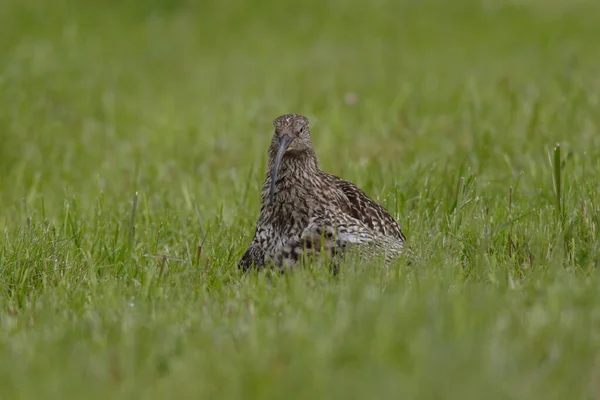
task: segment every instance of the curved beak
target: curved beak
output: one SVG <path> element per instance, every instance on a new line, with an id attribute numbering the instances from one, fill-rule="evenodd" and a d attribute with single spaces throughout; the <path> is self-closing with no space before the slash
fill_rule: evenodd
<path id="1" fill-rule="evenodd" d="M 275 187 L 279 167 L 284 154 L 292 140 L 291 136 L 285 134 L 280 137 L 279 145 L 273 165 L 273 168 L 271 172 L 271 181 L 269 197 L 270 197 L 270 202 L 272 205 L 274 201 Z"/>

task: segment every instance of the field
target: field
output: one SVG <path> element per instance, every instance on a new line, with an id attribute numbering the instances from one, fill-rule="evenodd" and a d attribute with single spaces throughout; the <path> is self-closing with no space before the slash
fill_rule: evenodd
<path id="1" fill-rule="evenodd" d="M 600 3 L 592 0 L 318 1 L 291 2 L 257 1 L 114 0 L 6 0 L 0 10 L 0 399 L 261 398 L 320 399 L 600 399 L 600 212 L 600 50 Z M 321 168 L 358 184 L 398 218 L 418 259 L 412 264 L 345 263 L 338 279 L 316 266 L 285 275 L 239 273 L 236 266 L 253 233 L 274 117 L 290 111 L 308 115 Z"/>

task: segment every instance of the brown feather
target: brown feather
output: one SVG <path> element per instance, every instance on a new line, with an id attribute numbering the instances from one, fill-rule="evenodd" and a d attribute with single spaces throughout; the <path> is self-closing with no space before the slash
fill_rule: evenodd
<path id="1" fill-rule="evenodd" d="M 245 271 L 252 266 L 261 267 L 270 261 L 281 269 L 293 266 L 301 257 L 325 251 L 334 257 L 349 247 L 357 247 L 369 253 L 384 252 L 387 260 L 397 257 L 403 252 L 406 239 L 399 225 L 389 213 L 354 184 L 320 170 L 313 147 L 306 117 L 295 114 L 285 114 L 274 120 L 275 132 L 269 150 L 268 170 L 263 184 L 260 213 L 253 238 L 238 265 Z"/>

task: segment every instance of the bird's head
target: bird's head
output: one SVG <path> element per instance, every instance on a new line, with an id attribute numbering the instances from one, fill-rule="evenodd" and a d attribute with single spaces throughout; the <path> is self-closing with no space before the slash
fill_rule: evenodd
<path id="1" fill-rule="evenodd" d="M 314 155 L 309 127 L 309 123 L 307 118 L 301 115 L 295 114 L 285 114 L 275 119 L 273 123 L 275 130 L 269 153 L 269 157 L 273 159 L 271 175 L 270 200 L 273 202 L 275 188 L 275 184 L 280 164 L 283 158 L 287 156 L 294 156 L 298 157 L 304 154 Z"/>
<path id="2" fill-rule="evenodd" d="M 307 118 L 301 115 L 295 114 L 286 114 L 277 118 L 273 121 L 274 129 L 274 134 L 272 146 L 277 152 L 282 151 L 282 155 L 288 153 L 295 153 L 305 151 L 312 151 L 312 144 L 309 129 L 309 122 Z"/>

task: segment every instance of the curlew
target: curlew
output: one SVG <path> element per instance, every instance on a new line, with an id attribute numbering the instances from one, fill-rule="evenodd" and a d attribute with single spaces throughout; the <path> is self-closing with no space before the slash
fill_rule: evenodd
<path id="1" fill-rule="evenodd" d="M 345 249 L 353 247 L 366 250 L 368 254 L 382 253 L 388 261 L 400 255 L 404 248 L 406 239 L 398 223 L 385 209 L 369 197 L 355 184 L 323 171 L 319 167 L 312 143 L 308 119 L 299 114 L 286 114 L 274 119 L 274 134 L 269 148 L 268 167 L 262 190 L 260 213 L 251 243 L 239 262 L 238 267 L 246 271 L 253 266 L 259 268 L 272 263 L 282 270 L 293 266 L 305 255 L 326 252 L 333 256 L 343 254 Z"/>

